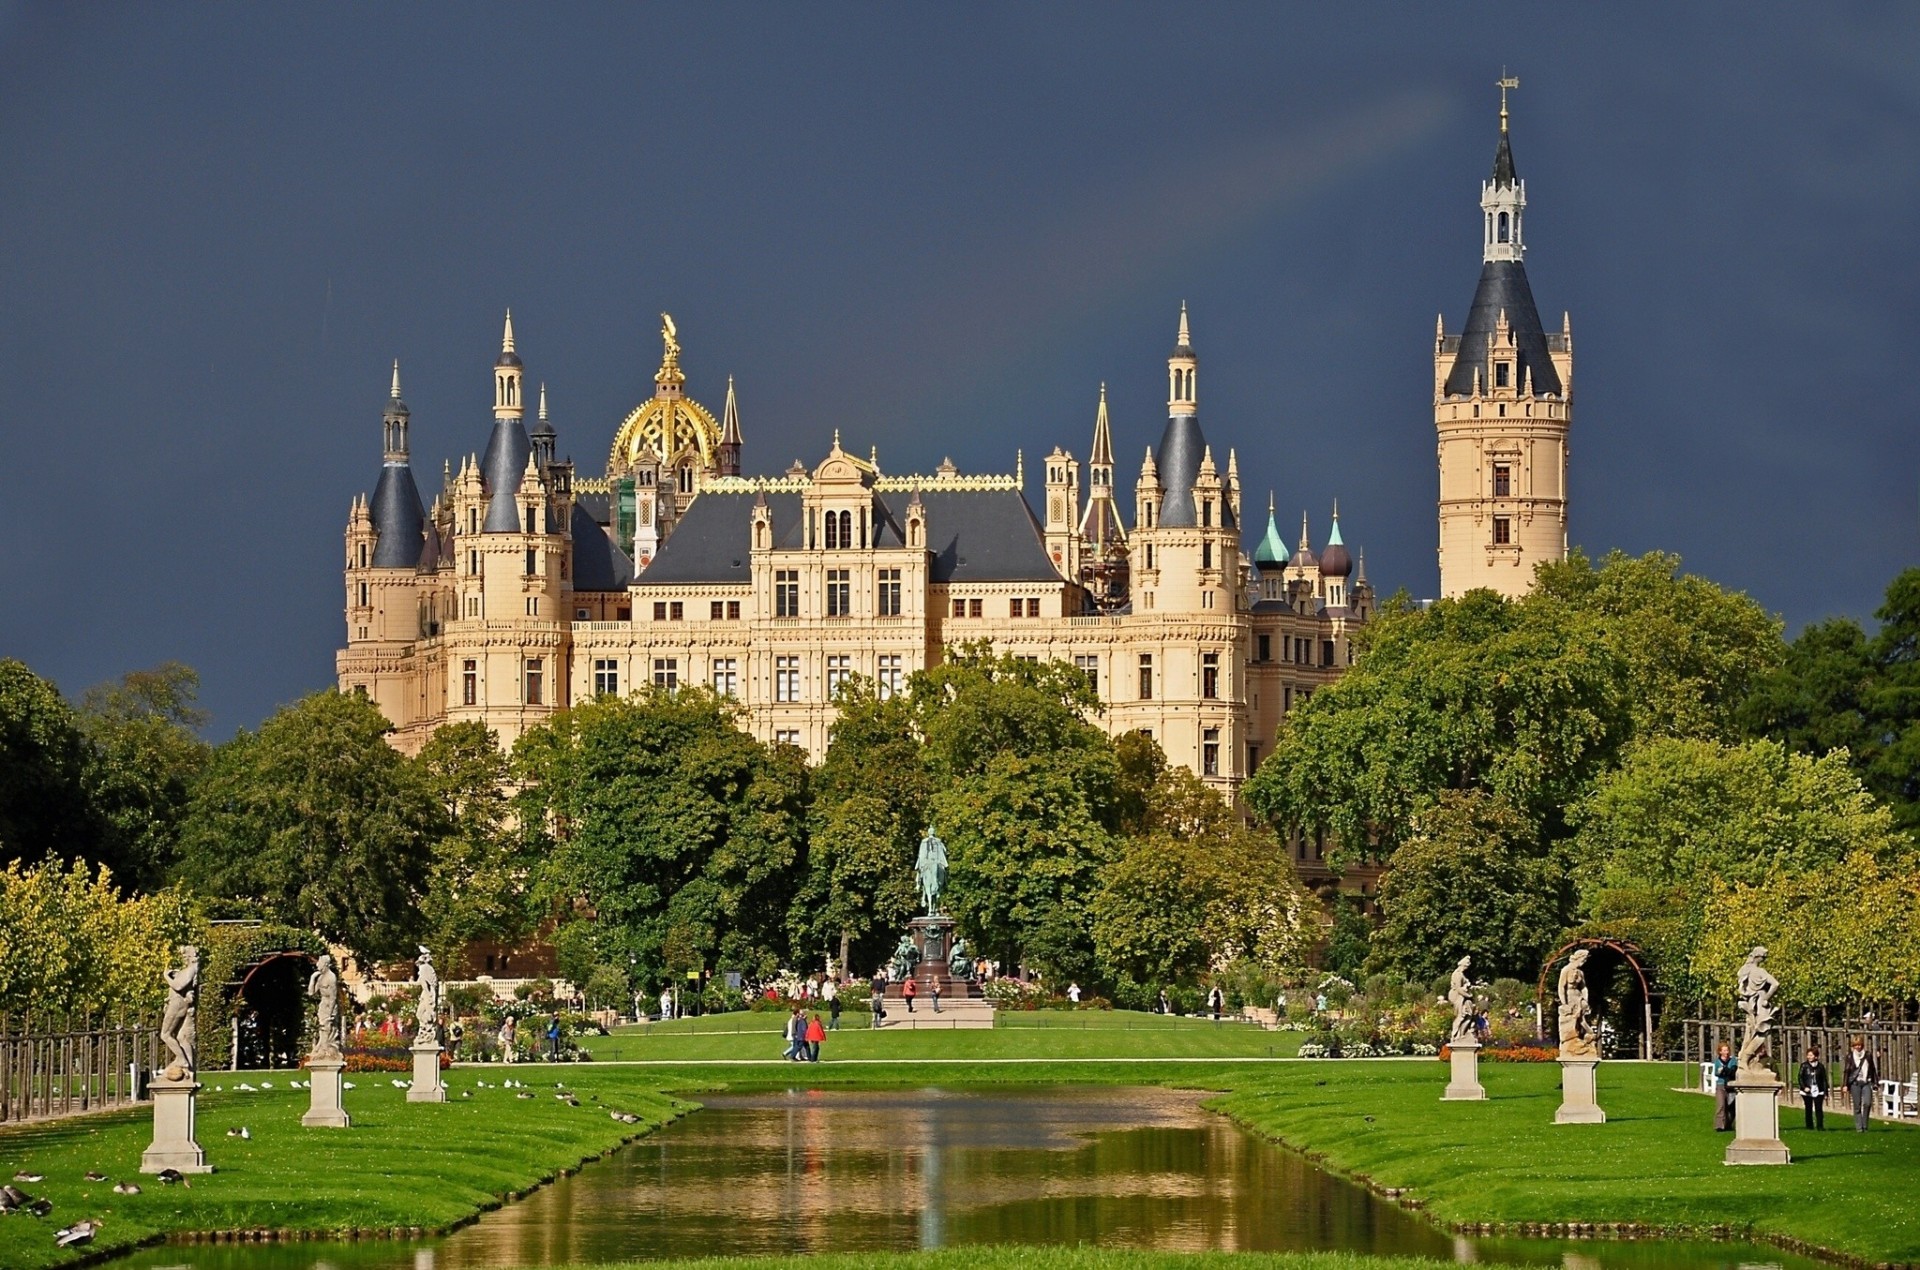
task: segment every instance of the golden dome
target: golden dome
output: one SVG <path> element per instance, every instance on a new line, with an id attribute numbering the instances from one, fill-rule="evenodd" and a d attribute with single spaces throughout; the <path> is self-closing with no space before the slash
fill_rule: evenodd
<path id="1" fill-rule="evenodd" d="M 656 394 L 630 412 L 617 430 L 608 461 L 607 473 L 610 478 L 624 473 L 650 455 L 664 464 L 689 449 L 697 452 L 702 469 L 716 470 L 722 427 L 708 409 L 684 395 L 684 375 L 679 366 L 680 345 L 671 315 L 662 314 L 663 361 L 655 376 Z"/>

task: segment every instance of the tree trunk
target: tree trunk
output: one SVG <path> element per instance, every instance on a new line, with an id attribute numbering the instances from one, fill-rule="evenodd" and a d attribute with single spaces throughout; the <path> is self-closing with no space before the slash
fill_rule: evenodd
<path id="1" fill-rule="evenodd" d="M 851 932 L 843 928 L 840 939 L 840 949 L 837 970 L 837 977 L 842 982 L 846 982 L 850 976 L 850 967 L 849 960 L 850 956 Z"/>

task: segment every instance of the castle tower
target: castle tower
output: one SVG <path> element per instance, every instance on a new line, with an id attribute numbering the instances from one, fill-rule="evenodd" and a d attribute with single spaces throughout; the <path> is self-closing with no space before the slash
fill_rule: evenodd
<path id="1" fill-rule="evenodd" d="M 1480 587 L 1517 597 L 1531 588 L 1537 564 L 1566 558 L 1567 465 L 1572 369 L 1570 318 L 1553 334 L 1543 329 L 1525 271 L 1523 225 L 1526 186 L 1517 176 L 1510 144 L 1506 95 L 1518 79 L 1501 79 L 1500 137 L 1491 176 L 1482 186 L 1483 269 L 1465 327 L 1458 336 L 1447 336 L 1443 318 L 1436 326 L 1434 403 L 1439 465 L 1439 565 L 1442 596 L 1453 597 Z"/>
<path id="2" fill-rule="evenodd" d="M 1074 520 L 1079 500 L 1079 463 L 1066 451 L 1057 445 L 1046 458 L 1045 481 L 1045 545 L 1049 558 L 1062 577 L 1072 581 L 1079 581 L 1081 540 Z"/>
<path id="3" fill-rule="evenodd" d="M 1120 606 L 1127 599 L 1129 578 L 1127 536 L 1114 491 L 1114 462 L 1105 383 L 1101 385 L 1088 469 L 1089 481 L 1088 498 L 1079 522 L 1082 557 L 1081 577 L 1093 607 L 1107 612 Z"/>

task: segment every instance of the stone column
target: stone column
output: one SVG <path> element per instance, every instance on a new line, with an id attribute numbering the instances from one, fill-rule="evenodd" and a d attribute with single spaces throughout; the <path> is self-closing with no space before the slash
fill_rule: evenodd
<path id="1" fill-rule="evenodd" d="M 1478 1056 L 1481 1046 L 1476 1039 L 1468 1038 L 1449 1042 L 1451 1078 L 1442 1096 L 1442 1101 L 1460 1101 L 1487 1100 L 1487 1094 L 1478 1077 Z"/>
<path id="2" fill-rule="evenodd" d="M 1779 1136 L 1778 1119 L 1778 1099 L 1783 1087 L 1780 1081 L 1769 1072 L 1762 1070 L 1751 1073 L 1742 1071 L 1728 1086 L 1734 1099 L 1735 1123 L 1735 1138 L 1725 1149 L 1724 1163 L 1730 1165 L 1752 1164 L 1783 1165 L 1790 1162 L 1789 1150 Z"/>
<path id="3" fill-rule="evenodd" d="M 310 1110 L 302 1117 L 302 1125 L 309 1127 L 349 1127 L 350 1119 L 343 1105 L 343 1072 L 345 1064 L 342 1058 L 309 1057 L 307 1069 L 310 1098 Z"/>
<path id="4" fill-rule="evenodd" d="M 412 1047 L 413 1063 L 413 1075 L 406 1099 L 410 1102 L 446 1102 L 446 1090 L 441 1077 L 440 1060 L 442 1048 L 436 1040 L 417 1041 Z"/>
<path id="5" fill-rule="evenodd" d="M 1562 1071 L 1563 1102 L 1555 1114 L 1555 1124 L 1590 1124 L 1604 1123 L 1606 1119 L 1604 1111 L 1597 1102 L 1597 1070 L 1600 1060 L 1594 1057 L 1563 1057 L 1558 1060 Z"/>
<path id="6" fill-rule="evenodd" d="M 149 1083 L 148 1089 L 154 1100 L 154 1135 L 152 1143 L 142 1155 L 140 1169 L 141 1173 L 154 1174 L 171 1169 L 183 1174 L 213 1172 L 196 1140 L 196 1098 L 201 1085 L 190 1077 L 177 1080 L 155 1079 Z"/>

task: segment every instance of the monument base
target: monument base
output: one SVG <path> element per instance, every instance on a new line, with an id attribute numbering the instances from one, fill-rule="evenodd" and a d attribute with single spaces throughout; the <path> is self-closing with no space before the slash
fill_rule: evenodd
<path id="1" fill-rule="evenodd" d="M 943 995 L 938 1012 L 934 1011 L 930 997 L 922 996 L 916 998 L 914 1011 L 909 1013 L 902 999 L 890 996 L 886 1002 L 886 1017 L 876 1024 L 881 1030 L 989 1029 L 994 1027 L 995 1003 L 982 997 L 950 997 Z"/>
<path id="2" fill-rule="evenodd" d="M 413 1058 L 412 1080 L 406 1096 L 406 1101 L 444 1103 L 447 1098 L 440 1067 L 442 1048 L 437 1042 L 417 1043 L 411 1047 Z"/>
<path id="3" fill-rule="evenodd" d="M 211 1173 L 214 1168 L 205 1162 L 204 1152 L 196 1140 L 196 1096 L 202 1085 L 191 1079 L 174 1081 L 155 1079 L 147 1086 L 154 1103 L 154 1135 L 152 1143 L 142 1155 L 140 1172 L 153 1175 L 170 1169 L 183 1174 Z"/>
<path id="4" fill-rule="evenodd" d="M 302 1117 L 302 1124 L 307 1127 L 322 1127 L 349 1128 L 350 1119 L 343 1106 L 343 1083 L 344 1060 L 339 1058 L 310 1058 L 307 1065 L 310 1105 L 309 1111 Z"/>
<path id="5" fill-rule="evenodd" d="M 1729 1088 L 1734 1100 L 1735 1138 L 1725 1149 L 1724 1163 L 1728 1165 L 1783 1165 L 1790 1162 L 1790 1152 L 1779 1136 L 1778 1119 L 1778 1100 L 1783 1087 L 1776 1077 L 1742 1073 L 1729 1083 Z"/>
<path id="6" fill-rule="evenodd" d="M 1562 1057 L 1559 1061 L 1562 1071 L 1563 1101 L 1555 1115 L 1555 1124 L 1590 1124 L 1605 1123 L 1606 1115 L 1597 1101 L 1597 1068 L 1601 1059 L 1584 1057 L 1570 1058 Z"/>
<path id="7" fill-rule="evenodd" d="M 1442 1096 L 1442 1101 L 1466 1101 L 1487 1100 L 1487 1094 L 1478 1077 L 1478 1054 L 1481 1047 L 1476 1039 L 1450 1041 L 1449 1046 L 1451 1077 Z"/>

